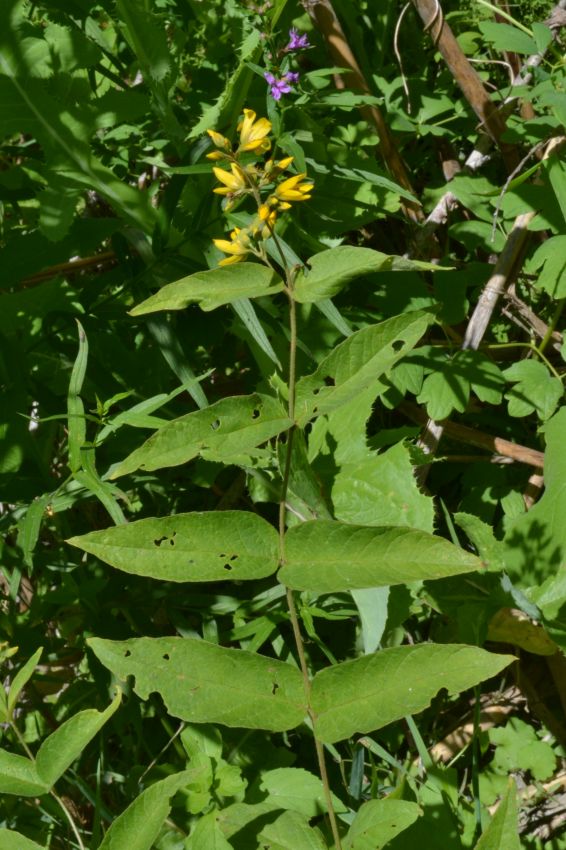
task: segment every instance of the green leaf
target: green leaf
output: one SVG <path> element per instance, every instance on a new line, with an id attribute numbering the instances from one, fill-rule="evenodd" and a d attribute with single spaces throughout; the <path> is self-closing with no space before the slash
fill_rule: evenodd
<path id="1" fill-rule="evenodd" d="M 222 305 L 246 298 L 251 298 L 274 294 L 283 290 L 283 282 L 272 270 L 258 263 L 240 263 L 236 265 L 198 272 L 166 285 L 155 294 L 132 309 L 129 314 L 136 316 L 164 310 L 181 310 L 193 302 L 198 302 L 203 311 L 210 311 Z"/>
<path id="2" fill-rule="evenodd" d="M 276 572 L 278 561 L 278 532 L 261 517 L 251 512 L 235 511 L 181 513 L 163 518 L 149 518 L 71 538 L 68 543 L 94 555 L 106 563 L 125 572 L 168 581 L 185 582 L 258 579 Z"/>
<path id="3" fill-rule="evenodd" d="M 566 235 L 558 235 L 549 238 L 539 245 L 525 267 L 527 272 L 536 275 L 533 284 L 536 288 L 544 290 L 554 299 L 560 299 L 566 297 Z"/>
<path id="4" fill-rule="evenodd" d="M 508 775 L 513 771 L 519 771 L 530 772 L 535 780 L 542 781 L 549 779 L 554 773 L 556 766 L 556 756 L 550 743 L 539 739 L 535 730 L 532 726 L 516 717 L 512 717 L 503 727 L 489 729 L 489 740 L 496 748 L 493 760 L 490 764 L 491 769 Z"/>
<path id="5" fill-rule="evenodd" d="M 151 470 L 180 465 L 199 455 L 207 460 L 227 463 L 263 453 L 257 447 L 289 428 L 292 423 L 280 403 L 271 396 L 254 394 L 249 396 L 240 396 L 225 398 L 206 408 L 186 415 L 172 421 L 158 430 L 139 448 L 132 453 L 111 472 L 113 479 L 140 469 Z"/>
<path id="6" fill-rule="evenodd" d="M 369 451 L 359 463 L 342 465 L 334 480 L 331 495 L 336 518 L 342 521 L 361 525 L 390 526 L 406 526 L 432 532 L 434 516 L 434 504 L 432 498 L 419 492 L 408 450 L 401 442 L 380 454 Z"/>
<path id="7" fill-rule="evenodd" d="M 233 850 L 232 845 L 228 843 L 222 832 L 217 819 L 218 813 L 213 811 L 199 818 L 186 844 L 186 850 Z"/>
<path id="8" fill-rule="evenodd" d="M 162 81 L 169 74 L 171 57 L 165 29 L 159 26 L 160 21 L 150 14 L 141 2 L 134 0 L 116 0 L 116 8 L 123 23 L 121 28 L 130 47 L 138 59 L 145 75 L 149 75 L 155 81 Z"/>
<path id="9" fill-rule="evenodd" d="M 92 638 L 87 642 L 101 662 L 120 678 L 135 677 L 135 690 L 142 699 L 147 699 L 153 691 L 160 693 L 170 714 L 192 722 L 208 722 L 247 728 L 281 731 L 293 728 L 301 723 L 306 712 L 301 674 L 297 668 L 283 662 L 241 650 L 224 648 L 198 639 L 172 637 L 168 638 L 139 638 L 122 642 Z"/>
<path id="10" fill-rule="evenodd" d="M 522 846 L 518 832 L 517 803 L 517 792 L 515 783 L 513 779 L 509 779 L 508 789 L 500 801 L 496 811 L 484 832 L 475 846 L 474 850 L 521 850 Z"/>
<path id="11" fill-rule="evenodd" d="M 537 44 L 531 36 L 519 29 L 509 24 L 503 23 L 497 23 L 489 21 L 481 21 L 478 25 L 486 40 L 490 44 L 497 50 L 513 52 L 528 55 L 532 55 L 538 52 Z"/>
<path id="12" fill-rule="evenodd" d="M 540 500 L 526 513 L 519 516 L 509 525 L 504 539 L 506 564 L 511 573 L 522 578 L 523 584 L 541 585 L 545 579 L 551 578 L 559 588 L 566 563 L 566 524 L 564 520 L 566 513 L 566 454 L 563 449 L 566 442 L 566 407 L 562 407 L 545 425 L 544 430 L 546 441 L 544 468 L 545 490 Z M 551 586 L 546 585 L 544 595 L 545 604 L 550 606 L 549 611 L 553 611 Z M 536 593 L 529 597 L 539 605 Z"/>
<path id="13" fill-rule="evenodd" d="M 154 784 L 145 790 L 130 804 L 126 810 L 113 821 L 97 850 L 151 850 L 171 809 L 171 798 L 182 788 L 186 787 L 194 777 L 195 770 L 187 770 L 168 777 Z"/>
<path id="14" fill-rule="evenodd" d="M 316 718 L 317 734 L 323 742 L 331 743 L 348 738 L 357 732 L 363 733 L 381 728 L 406 715 L 419 713 L 426 708 L 441 688 L 446 688 L 451 695 L 461 692 L 498 673 L 516 659 L 512 656 L 496 655 L 468 645 L 446 645 L 424 644 L 389 648 L 376 653 L 329 667 L 316 674 L 313 681 L 311 702 Z"/>
<path id="15" fill-rule="evenodd" d="M 39 775 L 34 762 L 27 758 L 0 749 L 0 794 L 12 794 L 24 797 L 41 796 L 49 790 Z"/>
<path id="16" fill-rule="evenodd" d="M 287 811 L 281 815 L 274 821 L 266 826 L 260 833 L 258 845 L 263 850 L 327 850 L 327 846 L 319 829 L 310 826 L 307 818 L 293 811 Z"/>
<path id="17" fill-rule="evenodd" d="M 369 326 L 353 334 L 336 347 L 321 363 L 314 373 L 298 380 L 296 394 L 296 417 L 299 425 L 303 426 L 314 416 L 331 411 L 352 400 L 367 388 L 377 385 L 379 378 L 414 347 L 434 318 L 434 313 L 426 311 L 418 311 L 391 318 L 379 324 Z"/>
<path id="18" fill-rule="evenodd" d="M 465 533 L 476 549 L 480 558 L 489 570 L 500 570 L 505 568 L 505 548 L 502 542 L 496 538 L 492 526 L 484 522 L 474 515 L 462 512 L 454 514 L 454 521 Z"/>
<path id="19" fill-rule="evenodd" d="M 439 270 L 434 264 L 406 259 L 402 257 L 392 256 L 368 248 L 349 246 L 339 246 L 319 253 L 309 258 L 305 266 L 298 271 L 295 282 L 294 295 L 296 300 L 302 303 L 310 303 L 333 297 L 338 293 L 351 281 L 360 276 L 377 272 L 400 270 Z"/>
<path id="20" fill-rule="evenodd" d="M 121 693 L 118 693 L 106 710 L 99 712 L 93 709 L 82 711 L 68 719 L 54 732 L 43 741 L 36 755 L 36 764 L 39 777 L 49 789 L 81 754 L 87 745 L 115 712 L 121 704 Z"/>
<path id="21" fill-rule="evenodd" d="M 416 803 L 388 798 L 370 800 L 362 804 L 356 815 L 344 840 L 343 845 L 344 850 L 380 850 L 384 847 L 397 835 L 414 823 L 423 812 Z"/>
<path id="22" fill-rule="evenodd" d="M 30 679 L 42 655 L 43 648 L 39 648 L 34 654 L 18 672 L 13 679 L 10 685 L 7 700 L 7 706 L 10 717 L 18 699 L 20 693 Z"/>
<path id="23" fill-rule="evenodd" d="M 86 424 L 84 408 L 80 395 L 86 372 L 88 357 L 88 341 L 83 327 L 80 322 L 76 319 L 79 336 L 79 349 L 72 369 L 67 398 L 69 467 L 74 474 L 82 468 L 81 450 L 86 440 Z"/>
<path id="24" fill-rule="evenodd" d="M 277 367 L 281 370 L 281 364 L 256 313 L 254 306 L 248 298 L 242 298 L 232 302 L 232 308 L 236 313 L 250 334 L 254 341 Z"/>
<path id="25" fill-rule="evenodd" d="M 20 833 L 19 832 L 2 828 L 0 831 L 0 850 L 46 850 L 46 848 L 27 838 Z"/>
<path id="26" fill-rule="evenodd" d="M 310 818 L 316 817 L 327 811 L 323 785 L 320 778 L 301 768 L 278 768 L 262 773 L 257 793 L 250 789 L 248 796 L 251 803 L 255 799 L 267 802 L 275 808 L 290 810 Z M 334 811 L 339 812 L 344 812 L 348 809 L 336 796 L 332 795 Z"/>
<path id="27" fill-rule="evenodd" d="M 285 540 L 285 563 L 278 573 L 279 581 L 294 589 L 325 593 L 405 583 L 420 580 L 436 579 L 481 569 L 483 565 L 479 559 L 441 538 L 416 529 L 358 526 L 323 520 L 315 520 L 295 526 L 288 531 Z"/>
<path id="28" fill-rule="evenodd" d="M 547 368 L 543 363 L 533 360 L 522 360 L 515 363 L 504 372 L 505 377 L 509 382 L 514 382 L 515 386 L 506 393 L 509 415 L 515 417 L 521 417 L 526 416 L 535 411 L 542 420 L 546 420 L 552 415 L 564 393 L 564 389 L 561 381 L 550 374 Z"/>

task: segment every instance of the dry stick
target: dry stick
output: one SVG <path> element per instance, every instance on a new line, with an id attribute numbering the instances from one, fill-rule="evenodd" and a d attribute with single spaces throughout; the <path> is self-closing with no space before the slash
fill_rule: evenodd
<path id="1" fill-rule="evenodd" d="M 332 59 L 336 65 L 349 70 L 347 85 L 339 75 L 334 76 L 336 87 L 342 89 L 347 88 L 369 94 L 371 90 L 352 51 L 330 0 L 319 0 L 314 3 L 305 3 L 309 15 L 327 43 Z M 385 165 L 399 184 L 414 195 L 414 190 L 406 167 L 392 138 L 382 112 L 377 105 L 367 105 L 360 108 L 360 112 L 366 121 L 374 126 L 380 139 L 379 150 Z M 403 209 L 408 218 L 416 222 L 421 222 L 425 219 L 420 205 L 403 199 Z"/>
<path id="2" fill-rule="evenodd" d="M 478 301 L 467 327 L 461 347 L 463 349 L 477 350 L 485 334 L 499 298 L 511 284 L 518 269 L 529 236 L 528 225 L 535 216 L 537 211 L 530 211 L 517 217 L 493 271 Z M 427 454 L 434 456 L 443 432 L 443 425 L 430 419 L 417 445 Z M 547 159 L 565 141 L 564 136 L 549 141 L 543 159 Z M 424 483 L 430 469 L 430 464 L 419 467 L 417 477 L 420 483 Z"/>
<path id="3" fill-rule="evenodd" d="M 470 427 L 444 420 L 442 427 L 445 434 L 458 442 L 483 448 L 498 455 L 541 469 L 544 461 L 544 453 L 526 446 L 509 441 L 505 439 L 482 432 Z M 420 407 L 409 402 L 402 402 L 399 407 L 400 411 L 419 424 L 427 421 L 426 414 Z"/>
<path id="4" fill-rule="evenodd" d="M 80 258 L 48 267 L 34 275 L 20 280 L 21 288 L 30 287 L 62 274 L 71 274 L 94 265 L 98 265 L 117 260 L 114 251 L 107 251 L 90 257 Z"/>
<path id="5" fill-rule="evenodd" d="M 445 20 L 438 0 L 413 0 L 413 4 L 425 25 L 425 29 L 430 29 L 432 38 L 462 92 L 488 134 L 500 149 L 508 167 L 512 168 L 516 165 L 517 157 L 515 147 L 504 142 L 502 136 L 506 128 L 505 120 L 487 93 L 479 76 L 461 49 L 451 29 Z"/>

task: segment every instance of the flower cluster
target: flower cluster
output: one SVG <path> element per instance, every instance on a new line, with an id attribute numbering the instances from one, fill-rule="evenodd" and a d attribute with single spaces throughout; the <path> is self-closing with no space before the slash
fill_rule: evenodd
<path id="1" fill-rule="evenodd" d="M 284 67 L 277 75 L 270 71 L 264 72 L 264 77 L 268 84 L 271 96 L 275 101 L 279 101 L 283 95 L 293 91 L 293 85 L 297 84 L 300 76 L 298 72 L 287 70 L 288 64 L 287 58 L 283 63 Z M 289 42 L 279 53 L 280 56 L 285 56 L 311 47 L 307 34 L 298 32 L 294 27 L 289 30 Z"/>
<path id="2" fill-rule="evenodd" d="M 264 260 L 265 254 L 263 242 L 273 234 L 278 213 L 290 209 L 293 203 L 310 199 L 313 186 L 304 173 L 285 176 L 294 159 L 290 156 L 279 160 L 269 159 L 263 162 L 257 160 L 271 149 L 271 122 L 264 118 L 256 119 L 256 112 L 244 108 L 244 119 L 238 124 L 239 141 L 235 150 L 229 139 L 214 130 L 207 131 L 216 149 L 206 155 L 210 159 L 228 167 L 213 166 L 214 174 L 220 184 L 212 191 L 226 198 L 225 210 L 230 209 L 237 200 L 245 196 L 252 196 L 258 212 L 246 228 L 235 228 L 230 234 L 230 239 L 215 239 L 214 244 L 228 256 L 219 262 L 221 266 L 243 261 L 250 253 Z M 250 162 L 250 158 L 255 154 L 257 158 Z"/>

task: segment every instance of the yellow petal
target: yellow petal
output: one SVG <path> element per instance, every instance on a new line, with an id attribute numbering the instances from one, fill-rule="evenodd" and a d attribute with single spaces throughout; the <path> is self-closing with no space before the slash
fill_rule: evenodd
<path id="1" fill-rule="evenodd" d="M 213 130 L 207 130 L 208 135 L 209 135 L 216 147 L 221 148 L 228 150 L 231 146 L 229 140 L 225 137 L 219 133 Z"/>
<path id="2" fill-rule="evenodd" d="M 219 262 L 218 266 L 225 266 L 236 263 L 240 262 L 246 258 L 246 255 L 242 255 L 238 256 L 235 255 L 224 258 Z"/>

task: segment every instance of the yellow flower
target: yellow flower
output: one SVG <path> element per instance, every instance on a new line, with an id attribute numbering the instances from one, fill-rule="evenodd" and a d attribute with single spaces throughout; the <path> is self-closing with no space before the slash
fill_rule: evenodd
<path id="1" fill-rule="evenodd" d="M 231 144 L 229 140 L 225 137 L 219 133 L 213 130 L 207 130 L 207 132 L 216 147 L 227 151 L 231 151 Z"/>
<path id="2" fill-rule="evenodd" d="M 247 256 L 250 250 L 250 240 L 248 232 L 239 228 L 235 228 L 230 235 L 230 241 L 222 239 L 214 239 L 213 241 L 216 247 L 224 253 L 230 255 L 219 262 L 219 266 L 223 266 L 243 261 Z"/>
<path id="3" fill-rule="evenodd" d="M 310 199 L 312 191 L 314 187 L 312 183 L 300 183 L 307 175 L 303 173 L 293 176 L 285 180 L 275 188 L 275 195 L 279 202 L 296 202 Z M 280 208 L 284 209 L 289 208 L 280 203 Z"/>
<path id="4" fill-rule="evenodd" d="M 255 152 L 262 153 L 270 149 L 271 143 L 267 137 L 271 130 L 272 126 L 271 122 L 264 118 L 261 118 L 256 121 L 256 113 L 249 109 L 244 109 L 244 118 L 238 126 L 240 137 L 239 152 L 251 151 Z"/>
<path id="5" fill-rule="evenodd" d="M 246 189 L 248 186 L 245 173 L 241 167 L 236 163 L 231 163 L 231 173 L 223 169 L 216 167 L 212 168 L 216 178 L 225 186 L 218 187 L 213 190 L 216 194 L 227 195 L 232 194 Z"/>

